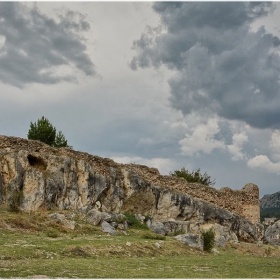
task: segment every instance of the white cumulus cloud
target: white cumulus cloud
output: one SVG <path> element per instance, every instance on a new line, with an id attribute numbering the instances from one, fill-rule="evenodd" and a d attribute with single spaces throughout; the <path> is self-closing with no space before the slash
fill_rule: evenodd
<path id="1" fill-rule="evenodd" d="M 220 129 L 219 130 L 218 120 L 214 118 L 210 118 L 206 124 L 200 124 L 195 127 L 191 133 L 186 133 L 185 138 L 179 141 L 179 143 L 181 146 L 181 154 L 191 156 L 202 152 L 206 154 L 210 154 L 214 149 L 225 149 L 226 147 L 224 141 L 215 139 L 215 136 L 219 133 Z"/>
<path id="2" fill-rule="evenodd" d="M 280 174 L 280 162 L 274 163 L 265 155 L 259 155 L 251 159 L 247 162 L 248 167 L 252 168 L 253 169 L 259 169 L 269 173 L 273 173 Z"/>
<path id="3" fill-rule="evenodd" d="M 232 138 L 233 143 L 231 145 L 227 145 L 228 150 L 229 152 L 232 156 L 232 160 L 234 160 L 235 161 L 244 159 L 244 155 L 242 150 L 243 148 L 243 144 L 247 142 L 248 142 L 248 137 L 246 134 L 246 132 L 243 132 L 239 133 L 235 133 Z"/>
<path id="4" fill-rule="evenodd" d="M 274 130 L 271 136 L 270 143 L 269 141 L 269 146 L 273 152 L 273 154 L 274 158 L 280 160 L 280 130 Z"/>

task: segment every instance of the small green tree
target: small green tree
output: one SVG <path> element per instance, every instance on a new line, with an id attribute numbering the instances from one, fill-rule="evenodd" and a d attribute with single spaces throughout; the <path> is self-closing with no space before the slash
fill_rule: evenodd
<path id="1" fill-rule="evenodd" d="M 29 131 L 28 132 L 28 139 L 34 140 L 38 140 L 47 144 L 54 147 L 71 147 L 67 145 L 67 141 L 61 131 L 60 130 L 57 134 L 56 132 L 56 128 L 50 123 L 48 119 L 43 116 L 42 118 L 37 120 L 37 122 L 33 123 L 31 122 Z"/>
<path id="2" fill-rule="evenodd" d="M 67 141 L 61 131 L 59 131 L 58 134 L 56 134 L 54 145 L 56 147 L 68 147 Z"/>
<path id="3" fill-rule="evenodd" d="M 184 167 L 180 169 L 182 170 L 175 170 L 174 172 L 170 172 L 171 177 L 172 176 L 184 178 L 187 181 L 191 183 L 195 183 L 196 182 L 205 185 L 212 186 L 215 184 L 215 180 L 211 180 L 211 178 L 206 172 L 203 174 L 201 174 L 200 169 L 200 168 L 191 172 L 186 169 Z"/>
<path id="4" fill-rule="evenodd" d="M 204 241 L 203 246 L 203 250 L 208 252 L 210 253 L 214 247 L 215 245 L 215 232 L 212 227 L 211 229 L 207 230 L 208 231 L 203 230 L 202 229 L 201 234 L 203 237 Z"/>
<path id="5" fill-rule="evenodd" d="M 46 119 L 43 115 L 43 117 L 33 124 L 31 121 L 29 132 L 28 130 L 28 139 L 34 140 L 38 140 L 52 146 L 55 141 L 56 135 L 56 130 L 49 121 L 50 120 Z"/>

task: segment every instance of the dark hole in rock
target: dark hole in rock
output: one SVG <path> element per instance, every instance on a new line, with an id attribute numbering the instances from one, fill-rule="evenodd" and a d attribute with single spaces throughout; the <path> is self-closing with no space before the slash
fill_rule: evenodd
<path id="1" fill-rule="evenodd" d="M 41 171 L 42 171 L 46 170 L 47 166 L 47 164 L 43 161 L 44 160 L 40 158 L 32 155 L 28 155 L 27 158 L 29 162 L 30 165 Z"/>

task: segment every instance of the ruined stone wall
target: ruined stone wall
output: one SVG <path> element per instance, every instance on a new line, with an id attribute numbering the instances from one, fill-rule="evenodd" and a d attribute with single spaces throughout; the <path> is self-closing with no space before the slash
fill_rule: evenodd
<path id="1" fill-rule="evenodd" d="M 118 170 L 124 169 L 122 170 L 132 171 L 138 174 L 143 179 L 152 185 L 169 188 L 176 192 L 190 195 L 194 198 L 208 202 L 218 206 L 231 212 L 239 215 L 253 222 L 259 222 L 260 218 L 259 191 L 258 187 L 253 184 L 247 184 L 242 190 L 232 190 L 226 187 L 220 190 L 196 183 L 188 183 L 183 179 L 170 176 L 166 176 L 160 175 L 159 171 L 155 168 L 150 168 L 146 166 L 133 164 L 119 164 L 110 159 L 91 155 L 87 153 L 80 152 L 67 148 L 53 148 L 41 142 L 14 137 L 0 136 L 0 149 L 5 149 L 6 152 L 13 152 L 23 150 L 33 153 L 42 153 L 45 155 L 66 156 L 75 160 L 83 160 L 89 163 L 97 173 L 110 177 L 110 171 L 113 167 Z M 0 180 L 6 181 L 5 174 L 9 172 L 2 171 L 2 177 Z"/>

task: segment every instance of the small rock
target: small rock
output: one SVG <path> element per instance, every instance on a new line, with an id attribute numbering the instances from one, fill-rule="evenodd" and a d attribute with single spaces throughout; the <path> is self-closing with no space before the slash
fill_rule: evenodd
<path id="1" fill-rule="evenodd" d="M 123 223 L 124 229 L 128 229 L 128 221 L 124 221 Z"/>
<path id="2" fill-rule="evenodd" d="M 130 242 L 126 242 L 127 247 L 128 246 L 131 246 L 131 243 Z"/>
<path id="3" fill-rule="evenodd" d="M 161 248 L 161 245 L 158 243 L 153 244 L 158 248 Z"/>
<path id="4" fill-rule="evenodd" d="M 142 223 L 144 223 L 145 218 L 146 217 L 140 214 L 136 214 L 134 215 L 136 219 Z"/>
<path id="5" fill-rule="evenodd" d="M 117 227 L 118 229 L 123 230 L 125 229 L 124 224 L 118 224 Z"/>
<path id="6" fill-rule="evenodd" d="M 219 254 L 220 253 L 215 247 L 213 250 L 214 253 Z"/>
<path id="7" fill-rule="evenodd" d="M 116 222 L 111 222 L 110 225 L 115 228 L 117 228 L 118 227 L 118 223 Z"/>
<path id="8" fill-rule="evenodd" d="M 95 207 L 98 211 L 101 207 L 101 205 L 100 201 L 98 201 L 95 203 Z"/>
<path id="9" fill-rule="evenodd" d="M 152 223 L 152 222 L 149 218 L 146 223 L 146 224 L 148 227 L 149 229 L 151 227 Z"/>

